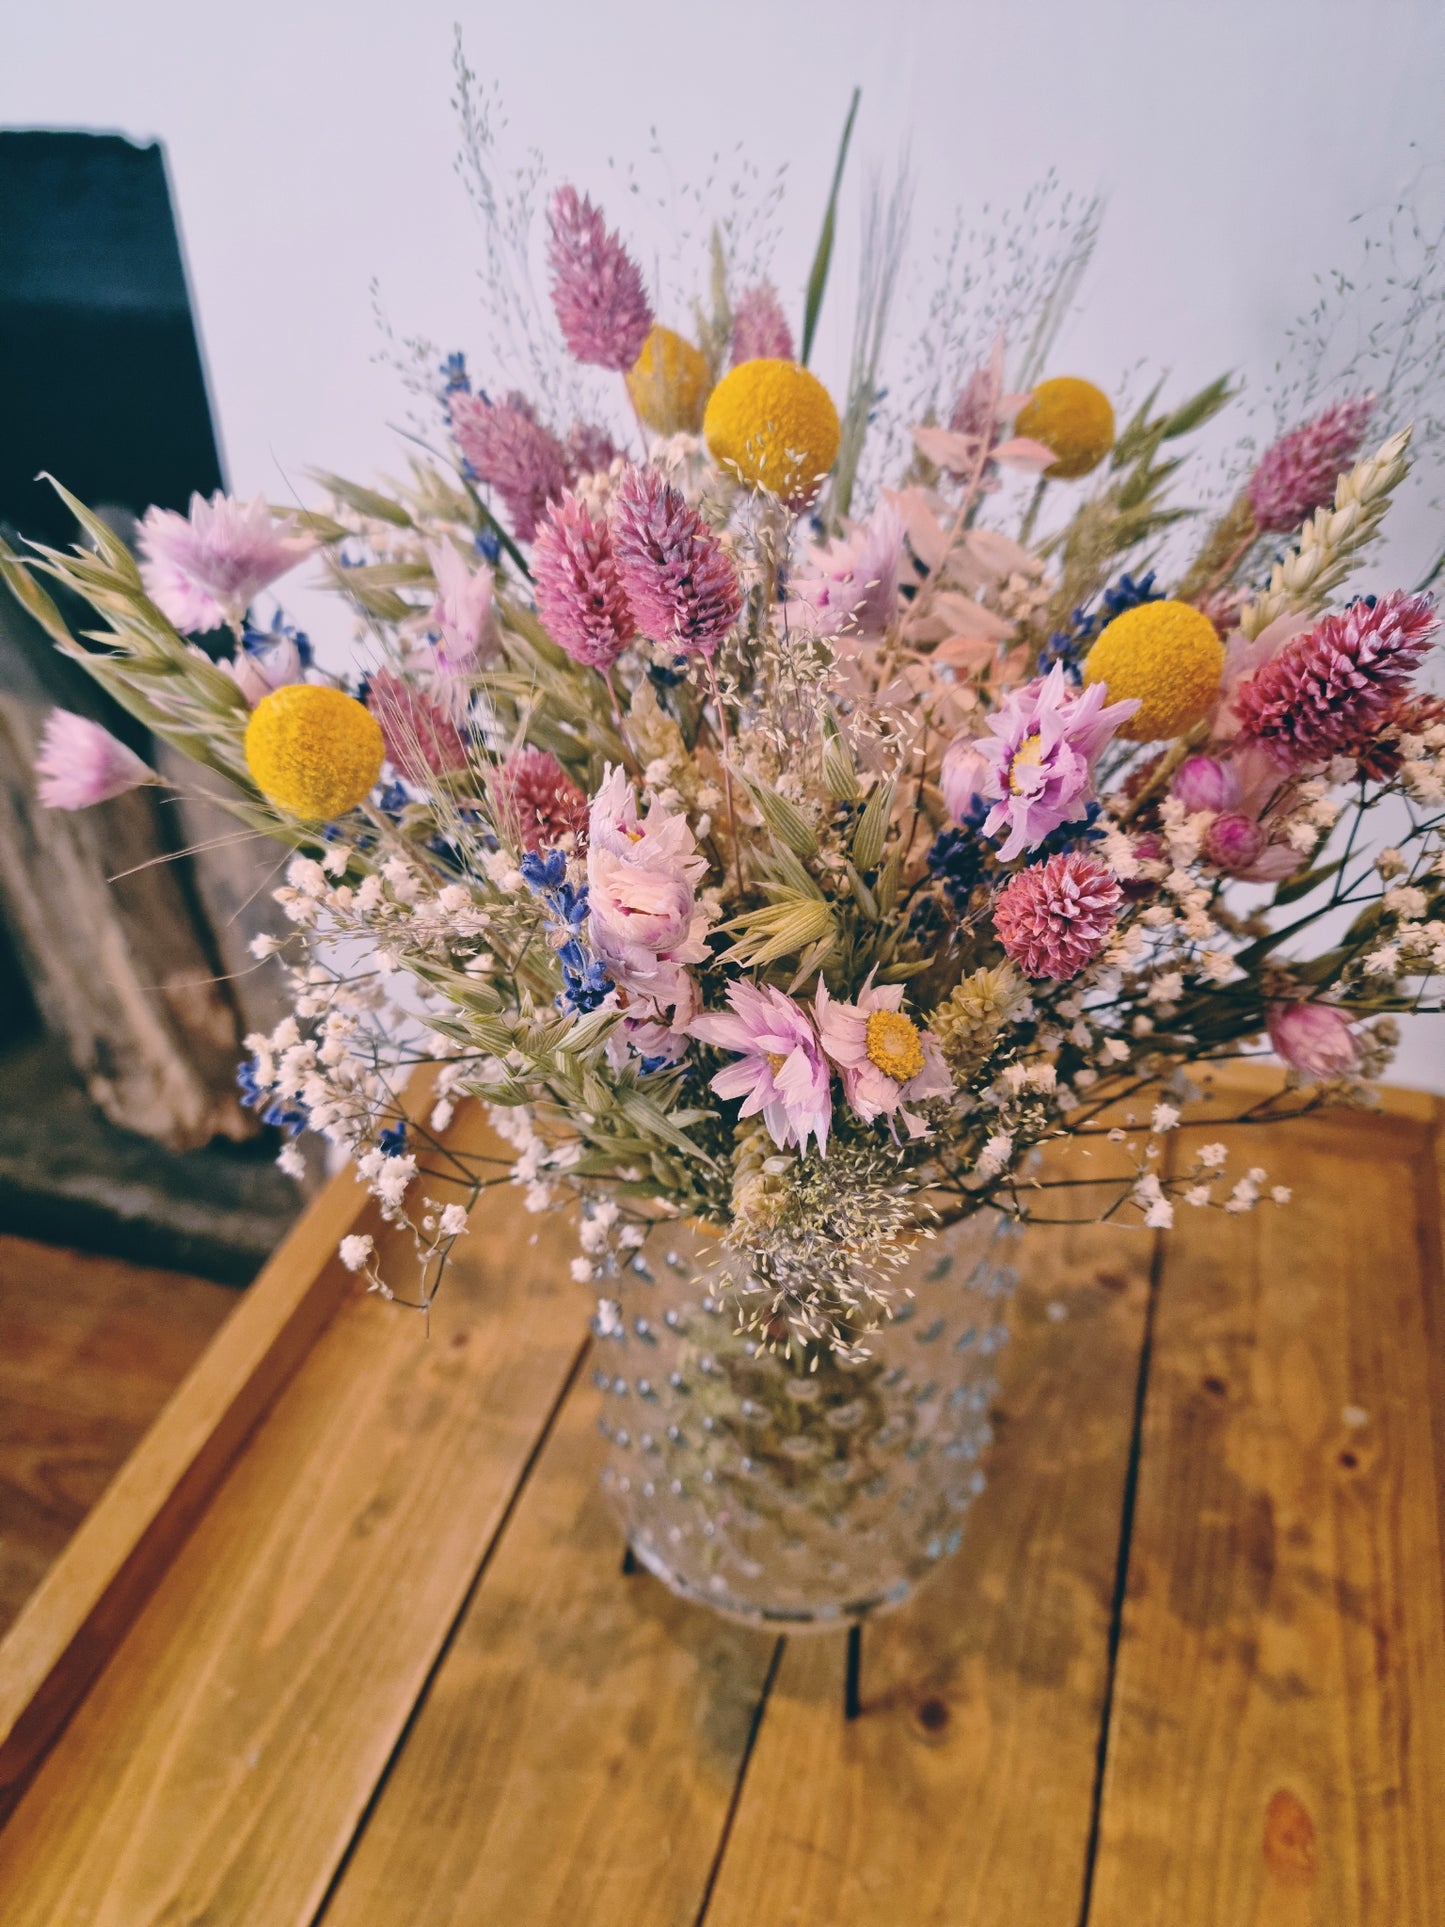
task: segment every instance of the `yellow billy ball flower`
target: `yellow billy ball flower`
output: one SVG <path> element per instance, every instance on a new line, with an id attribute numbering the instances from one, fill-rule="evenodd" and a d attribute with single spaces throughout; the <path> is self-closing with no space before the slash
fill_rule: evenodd
<path id="1" fill-rule="evenodd" d="M 1224 647 L 1211 621 L 1195 607 L 1175 600 L 1144 603 L 1122 613 L 1108 624 L 1090 650 L 1084 666 L 1084 683 L 1105 683 L 1111 701 L 1138 698 L 1142 707 L 1123 724 L 1119 734 L 1133 741 L 1152 741 L 1177 736 L 1202 719 L 1218 696 L 1225 656 Z"/>
<path id="2" fill-rule="evenodd" d="M 281 809 L 308 820 L 327 822 L 363 801 L 379 777 L 384 754 L 383 736 L 377 721 L 360 702 L 329 684 L 284 685 L 264 697 L 252 713 L 245 735 L 245 755 L 250 772 L 266 798 Z"/>
<path id="3" fill-rule="evenodd" d="M 1066 376 L 1049 379 L 1039 383 L 1015 420 L 1015 434 L 1039 441 L 1053 451 L 1056 459 L 1044 473 L 1051 479 L 1075 479 L 1090 473 L 1111 449 L 1115 439 L 1115 418 L 1110 400 L 1097 386 L 1080 378 Z"/>
<path id="4" fill-rule="evenodd" d="M 795 506 L 810 500 L 837 457 L 841 429 L 836 409 L 823 384 L 796 362 L 773 358 L 758 358 L 744 362 L 724 376 L 712 393 L 704 420 L 704 436 L 716 462 L 745 484 L 760 487 Z"/>
<path id="5" fill-rule="evenodd" d="M 653 326 L 632 369 L 625 378 L 636 410 L 646 424 L 662 435 L 698 432 L 711 385 L 711 371 L 704 355 L 681 335 L 660 325 Z"/>

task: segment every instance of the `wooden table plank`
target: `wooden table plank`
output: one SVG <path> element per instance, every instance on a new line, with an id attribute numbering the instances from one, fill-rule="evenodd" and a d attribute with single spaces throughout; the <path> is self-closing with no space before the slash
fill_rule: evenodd
<path id="1" fill-rule="evenodd" d="M 16 1236 L 0 1236 L 0 1635 L 5 1631 L 236 1303 L 236 1293 L 204 1279 L 135 1265 L 120 1259 L 45 1246 Z"/>
<path id="2" fill-rule="evenodd" d="M 429 1927 L 474 1927 L 474 1923 L 586 1923 L 586 1927 L 694 1927 L 778 1641 L 680 1603 L 646 1573 L 623 1576 L 621 1530 L 598 1488 L 597 1394 L 580 1380 L 524 1493 L 331 1903 L 323 1927 L 388 1927 L 415 1920 Z"/>
<path id="3" fill-rule="evenodd" d="M 969 1521 L 962 1552 L 898 1614 L 863 1630 L 861 1716 L 844 1723 L 842 1636 L 791 1639 L 768 1707 L 706 1919 L 709 1927 L 983 1927 L 1076 1927 L 1095 1786 L 1120 1530 L 1153 1236 L 1094 1227 L 1029 1235 L 987 1487 Z"/>
<path id="4" fill-rule="evenodd" d="M 347 1299 L 271 1409 L 0 1835 L 0 1918 L 10 1927 L 147 1927 L 205 1920 L 217 1927 L 290 1927 L 309 1923 L 434 1662 L 585 1338 L 585 1306 L 566 1272 L 572 1234 L 564 1218 L 542 1221 L 538 1242 L 525 1243 L 536 1220 L 483 1212 L 459 1251 L 428 1337 L 419 1317 L 360 1294 Z"/>
<path id="5" fill-rule="evenodd" d="M 1090 1927 L 1424 1927 L 1445 1917 L 1445 1658 L 1424 1291 L 1435 1287 L 1417 1248 L 1417 1206 L 1436 1209 L 1429 1130 L 1394 1118 L 1308 1123 L 1235 1140 L 1295 1192 L 1295 1203 L 1238 1220 L 1186 1212 L 1181 1238 L 1166 1246 L 1143 1434 L 1136 1519 L 1109 1745 Z"/>

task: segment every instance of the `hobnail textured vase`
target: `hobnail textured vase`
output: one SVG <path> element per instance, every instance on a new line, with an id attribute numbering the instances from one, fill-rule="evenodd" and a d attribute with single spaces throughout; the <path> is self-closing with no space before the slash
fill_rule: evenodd
<path id="1" fill-rule="evenodd" d="M 896 1315 L 866 1341 L 871 1355 L 855 1364 L 827 1352 L 802 1370 L 737 1331 L 736 1308 L 717 1291 L 717 1247 L 689 1227 L 668 1228 L 636 1259 L 620 1290 L 621 1322 L 596 1346 L 596 1382 L 606 1395 L 600 1425 L 609 1445 L 602 1476 L 635 1556 L 675 1592 L 745 1623 L 821 1628 L 895 1606 L 961 1545 L 967 1511 L 983 1488 L 997 1354 L 1008 1338 L 1006 1316 L 1016 1274 L 1006 1261 L 1016 1229 L 989 1212 L 946 1228 L 918 1248 L 894 1284 Z"/>

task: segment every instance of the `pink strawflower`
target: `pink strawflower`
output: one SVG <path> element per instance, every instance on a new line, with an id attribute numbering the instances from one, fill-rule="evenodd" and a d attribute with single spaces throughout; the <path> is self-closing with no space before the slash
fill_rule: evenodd
<path id="1" fill-rule="evenodd" d="M 735 367 L 749 360 L 763 358 L 793 360 L 795 355 L 793 339 L 776 290 L 769 282 L 761 282 L 740 293 L 734 306 L 731 354 L 731 366 Z"/>
<path id="2" fill-rule="evenodd" d="M 976 822 L 979 807 L 985 799 L 984 787 L 991 765 L 974 740 L 961 736 L 949 744 L 942 757 L 940 772 L 940 787 L 945 804 L 954 823 L 963 828 Z"/>
<path id="3" fill-rule="evenodd" d="M 1097 858 L 1082 852 L 1069 852 L 1015 874 L 1001 892 L 994 906 L 994 925 L 1004 949 L 1029 977 L 1065 981 L 1075 977 L 1104 950 L 1114 927 L 1123 895 L 1117 878 Z"/>
<path id="4" fill-rule="evenodd" d="M 568 184 L 555 192 L 549 209 L 550 237 L 548 252 L 554 310 L 570 352 L 580 362 L 624 373 L 633 368 L 654 321 L 639 269 L 624 248 L 617 233 L 607 231 L 602 213 Z"/>
<path id="5" fill-rule="evenodd" d="M 568 435 L 567 448 L 574 479 L 581 476 L 607 471 L 620 452 L 606 428 L 596 424 L 575 422 Z"/>
<path id="6" fill-rule="evenodd" d="M 511 754 L 492 774 L 492 794 L 498 814 L 523 848 L 533 852 L 558 846 L 569 835 L 577 846 L 585 840 L 590 806 L 587 797 L 551 753 L 533 746 L 525 746 Z"/>
<path id="7" fill-rule="evenodd" d="M 1283 436 L 1266 451 L 1246 488 L 1256 523 L 1261 532 L 1291 532 L 1317 509 L 1333 500 L 1338 477 L 1357 453 L 1374 408 L 1374 397 L 1366 396 L 1334 402 L 1311 421 Z"/>
<path id="8" fill-rule="evenodd" d="M 806 1011 L 778 989 L 738 980 L 728 986 L 729 1011 L 698 1016 L 687 1026 L 690 1036 L 736 1054 L 740 1060 L 715 1074 L 710 1086 L 721 1098 L 742 1100 L 740 1119 L 759 1114 L 777 1146 L 805 1148 L 811 1136 L 825 1153 L 831 1117 L 830 1076 L 826 1057 Z"/>
<path id="9" fill-rule="evenodd" d="M 500 647 L 500 634 L 494 600 L 494 583 L 491 569 L 480 560 L 473 567 L 450 540 L 426 545 L 438 592 L 427 620 L 441 635 L 437 653 L 438 666 L 448 674 L 463 675 L 484 666 L 495 657 Z"/>
<path id="10" fill-rule="evenodd" d="M 1233 708 L 1241 741 L 1265 749 L 1280 768 L 1293 768 L 1320 762 L 1339 752 L 1352 751 L 1384 724 L 1419 667 L 1439 622 L 1429 596 L 1397 590 L 1378 600 L 1359 600 L 1343 612 L 1325 615 L 1307 632 L 1292 639 L 1234 691 Z"/>
<path id="11" fill-rule="evenodd" d="M 741 593 L 733 566 L 706 525 L 677 489 L 665 482 L 655 469 L 633 467 L 624 472 L 613 499 L 613 542 L 621 582 L 641 633 L 654 642 L 710 656 L 736 623 L 741 607 Z"/>
<path id="12" fill-rule="evenodd" d="M 696 889 L 709 867 L 685 817 L 653 803 L 645 820 L 640 817 L 634 791 L 622 768 L 610 766 L 590 805 L 588 836 L 588 926 L 591 945 L 618 984 L 637 995 L 655 998 L 661 965 L 685 965 L 704 961 L 710 955 L 705 938 L 712 917 L 697 903 Z M 673 980 L 662 972 L 669 989 Z"/>
<path id="13" fill-rule="evenodd" d="M 792 586 L 792 594 L 805 607 L 814 627 L 823 635 L 848 635 L 868 639 L 883 638 L 896 619 L 904 530 L 900 513 L 890 502 L 880 502 L 867 522 L 855 525 L 849 537 L 810 546 L 804 564 Z"/>
<path id="14" fill-rule="evenodd" d="M 1284 1063 L 1314 1079 L 1330 1079 L 1349 1075 L 1359 1067 L 1359 1052 L 1353 1028 L 1338 1008 L 1318 1003 L 1301 1002 L 1270 1005 L 1265 1022 L 1272 1047 Z"/>
<path id="15" fill-rule="evenodd" d="M 538 611 L 553 640 L 575 660 L 605 673 L 636 635 L 638 624 L 623 586 L 609 522 L 595 518 L 586 503 L 568 492 L 551 506 L 535 538 L 533 556 L 534 593 Z"/>
<path id="16" fill-rule="evenodd" d="M 467 749 L 458 728 L 440 705 L 384 667 L 369 676 L 366 702 L 381 728 L 387 757 L 404 780 L 424 787 L 432 777 L 458 772 L 467 766 Z"/>
<path id="17" fill-rule="evenodd" d="M 903 986 L 875 986 L 870 980 L 854 1003 L 833 1000 L 820 979 L 815 998 L 815 1025 L 825 1053 L 841 1072 L 846 1100 L 856 1116 L 868 1123 L 880 1116 L 900 1118 L 911 1136 L 923 1135 L 927 1127 L 923 1119 L 906 1105 L 951 1094 L 954 1084 L 936 1037 L 902 1017 Z"/>
<path id="18" fill-rule="evenodd" d="M 479 481 L 496 489 L 502 499 L 518 540 L 530 542 L 547 504 L 565 491 L 572 476 L 567 450 L 555 434 L 539 421 L 534 409 L 524 396 L 514 393 L 494 404 L 481 395 L 458 394 L 451 399 L 450 410 L 453 431 L 465 460 Z"/>
<path id="19" fill-rule="evenodd" d="M 141 758 L 98 723 L 62 708 L 54 708 L 47 719 L 35 765 L 38 798 L 46 807 L 73 810 L 105 801 L 154 780 L 153 773 Z"/>
<path id="20" fill-rule="evenodd" d="M 1240 875 L 1251 870 L 1258 863 L 1268 843 L 1267 833 L 1257 820 L 1237 808 L 1220 812 L 1209 827 L 1204 840 L 1204 850 L 1210 861 L 1229 874 Z M 1299 853 L 1292 852 L 1290 868 L 1298 867 Z"/>
<path id="21" fill-rule="evenodd" d="M 1185 758 L 1172 779 L 1171 790 L 1188 812 L 1212 811 L 1216 812 L 1236 809 L 1241 801 L 1242 788 L 1238 774 L 1231 763 L 1213 756 L 1200 754 Z"/>
<path id="22" fill-rule="evenodd" d="M 1073 694 L 1058 663 L 1046 678 L 1012 692 L 989 721 L 990 733 L 974 744 L 989 765 L 983 793 L 995 801 L 981 828 L 990 836 L 1007 827 L 1009 834 L 998 854 L 1007 862 L 1037 844 L 1061 824 L 1082 819 L 1094 794 L 1090 766 L 1121 724 L 1140 707 L 1136 698 L 1106 705 L 1107 686 L 1097 682 L 1079 694 Z"/>
<path id="23" fill-rule="evenodd" d="M 300 532 L 289 518 L 274 516 L 260 493 L 244 504 L 218 490 L 208 501 L 193 493 L 188 516 L 152 506 L 140 523 L 141 573 L 148 597 L 177 629 L 199 632 L 241 623 L 255 596 L 303 560 L 315 548 L 314 538 Z"/>

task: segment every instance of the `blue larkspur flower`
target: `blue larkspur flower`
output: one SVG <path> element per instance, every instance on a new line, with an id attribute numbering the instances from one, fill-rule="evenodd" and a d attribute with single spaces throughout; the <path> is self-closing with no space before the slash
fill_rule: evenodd
<path id="1" fill-rule="evenodd" d="M 1089 648 L 1106 626 L 1125 611 L 1145 603 L 1162 599 L 1164 592 L 1155 586 L 1155 572 L 1150 570 L 1137 580 L 1126 572 L 1103 593 L 1096 608 L 1091 611 L 1081 605 L 1072 610 L 1068 627 L 1054 631 L 1040 651 L 1037 664 L 1038 673 L 1045 676 L 1056 663 L 1062 664 L 1069 679 L 1076 684 L 1082 681 L 1082 661 Z"/>

